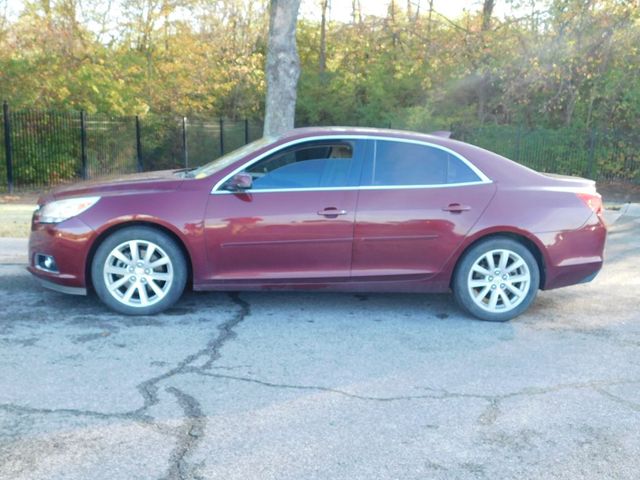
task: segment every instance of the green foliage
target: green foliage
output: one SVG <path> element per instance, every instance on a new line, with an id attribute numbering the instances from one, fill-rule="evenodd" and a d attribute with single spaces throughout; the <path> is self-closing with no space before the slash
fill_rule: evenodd
<path id="1" fill-rule="evenodd" d="M 298 90 L 297 125 L 359 125 L 402 128 L 424 131 L 447 129 L 475 133 L 468 139 L 528 164 L 530 154 L 547 159 L 543 169 L 582 174 L 588 164 L 610 176 L 637 171 L 637 139 L 633 136 L 640 120 L 640 9 L 635 1 L 611 0 L 537 0 L 530 2 L 510 2 L 507 16 L 482 16 L 482 1 L 454 19 L 429 10 L 427 1 L 417 13 L 414 2 L 390 1 L 386 17 L 364 16 L 355 11 L 351 21 L 327 21 L 324 50 L 327 60 L 321 65 L 321 26 L 318 17 L 299 20 L 297 40 L 302 69 Z M 191 120 L 188 137 L 191 165 L 202 163 L 219 152 L 219 145 L 206 134 L 214 130 L 219 116 L 233 120 L 263 117 L 265 89 L 264 67 L 268 24 L 268 1 L 226 0 L 222 2 L 121 0 L 119 9 L 110 9 L 107 1 L 52 0 L 44 2 L 26 1 L 19 18 L 0 20 L 0 98 L 8 100 L 14 110 L 29 108 L 84 111 L 112 116 L 142 115 L 145 163 L 167 168 L 183 164 L 180 119 L 187 114 Z M 74 155 L 63 150 L 52 152 L 59 165 L 46 175 L 66 177 L 76 169 Z M 231 132 L 226 146 L 236 145 L 244 138 Z M 104 159 L 90 157 L 90 165 L 105 169 Z M 131 162 L 122 150 L 118 162 Z M 600 133 L 596 139 L 589 137 L 592 130 L 611 133 Z M 29 167 L 23 164 L 25 177 L 31 175 Z M 117 139 L 124 135 L 112 130 Z"/>
<path id="2" fill-rule="evenodd" d="M 326 64 L 320 67 L 321 36 L 319 19 L 300 19 L 298 27 L 298 45 L 302 66 L 298 95 L 297 124 L 345 124 L 418 128 L 436 126 L 501 124 L 551 128 L 570 127 L 607 127 L 634 128 L 640 116 L 640 10 L 634 2 L 614 0 L 539 0 L 520 7 L 513 1 L 510 15 L 485 22 L 480 8 L 466 10 L 460 18 L 448 19 L 424 6 L 420 12 L 403 10 L 404 2 L 391 2 L 385 18 L 355 15 L 352 22 L 328 21 L 325 40 Z M 101 0 L 82 4 L 77 0 L 53 0 L 46 2 L 27 2 L 18 20 L 0 22 L 0 88 L 0 93 L 16 108 L 38 108 L 71 109 L 115 115 L 174 114 L 178 116 L 203 112 L 232 119 L 263 116 L 265 87 L 264 68 L 267 28 L 267 1 L 227 0 L 223 2 L 122 0 L 119 17 Z"/>
<path id="3" fill-rule="evenodd" d="M 13 158 L 21 161 L 14 161 L 13 171 L 15 185 L 37 185 L 61 183 L 77 177 L 81 171 L 78 139 L 79 135 L 79 117 L 75 118 L 68 114 L 58 114 L 51 112 L 22 111 L 11 114 Z"/>
<path id="4" fill-rule="evenodd" d="M 143 164 L 145 169 L 154 170 L 177 168 L 184 166 L 182 158 L 182 129 L 181 118 L 174 116 L 163 116 L 151 114 L 146 116 L 141 128 L 141 142 L 143 146 Z"/>
<path id="5" fill-rule="evenodd" d="M 586 130 L 582 128 L 563 127 L 555 129 L 543 128 L 528 129 L 523 127 L 499 125 L 489 125 L 468 129 L 462 127 L 454 131 L 455 137 L 462 140 L 490 150 L 536 170 L 544 172 L 581 176 L 596 179 L 622 179 L 640 181 L 640 156 L 638 152 L 640 145 L 640 137 L 637 133 L 627 134 L 618 130 Z"/>
<path id="6" fill-rule="evenodd" d="M 87 174 L 91 179 L 100 176 L 135 172 L 137 168 L 137 158 L 135 124 L 135 117 L 115 117 L 102 114 L 88 114 L 85 121 L 86 136 Z M 76 131 L 76 138 L 79 136 Z"/>

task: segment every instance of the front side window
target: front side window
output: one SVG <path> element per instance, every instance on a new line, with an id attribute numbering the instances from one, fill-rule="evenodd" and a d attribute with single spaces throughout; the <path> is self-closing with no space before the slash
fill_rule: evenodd
<path id="1" fill-rule="evenodd" d="M 248 167 L 245 172 L 251 174 L 253 182 L 251 190 L 284 189 L 298 189 L 340 187 L 348 185 L 353 161 L 354 145 L 350 142 L 313 142 L 288 148 L 267 157 Z"/>
<path id="2" fill-rule="evenodd" d="M 412 186 L 440 185 L 475 182 L 480 181 L 478 175 L 458 157 L 442 149 L 426 145 L 395 141 L 379 140 L 375 142 L 373 160 L 364 176 L 363 185 L 374 186 Z"/>

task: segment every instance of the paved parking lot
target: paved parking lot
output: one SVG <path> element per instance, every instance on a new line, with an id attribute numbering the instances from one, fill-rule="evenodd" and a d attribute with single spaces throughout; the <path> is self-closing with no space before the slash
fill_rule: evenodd
<path id="1" fill-rule="evenodd" d="M 552 478 L 637 479 L 640 463 L 640 217 L 624 215 L 609 236 L 606 267 L 594 283 L 541 293 L 530 313 L 505 325 L 472 321 L 459 311 L 449 295 L 360 295 L 309 293 L 191 293 L 166 314 L 142 318 L 123 317 L 106 311 L 94 298 L 70 297 L 39 289 L 19 263 L 0 267 L 0 479 L 375 479 L 527 479 Z"/>

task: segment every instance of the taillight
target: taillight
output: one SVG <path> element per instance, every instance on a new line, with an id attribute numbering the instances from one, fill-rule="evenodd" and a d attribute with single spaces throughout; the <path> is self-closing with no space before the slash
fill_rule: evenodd
<path id="1" fill-rule="evenodd" d="M 597 193 L 577 193 L 577 196 L 595 213 L 599 216 L 601 216 L 603 212 L 603 208 L 602 199 L 601 195 Z"/>

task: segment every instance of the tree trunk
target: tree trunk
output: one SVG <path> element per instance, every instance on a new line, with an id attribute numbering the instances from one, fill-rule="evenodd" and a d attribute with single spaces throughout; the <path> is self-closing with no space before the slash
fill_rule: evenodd
<path id="1" fill-rule="evenodd" d="M 483 4 L 482 17 L 482 22 L 481 31 L 488 31 L 491 26 L 491 19 L 493 11 L 495 4 L 495 0 L 484 0 Z"/>
<path id="2" fill-rule="evenodd" d="M 300 73 L 300 64 L 296 46 L 296 24 L 300 0 L 271 0 L 269 36 L 266 66 L 267 93 L 266 97 L 264 133 L 265 136 L 277 136 L 293 128 L 294 124 L 297 89 L 297 84 Z"/>
<path id="3" fill-rule="evenodd" d="M 389 7 L 389 11 L 388 11 L 391 21 L 391 30 L 392 44 L 394 47 L 397 46 L 398 40 L 396 29 L 396 7 L 395 0 L 391 0 Z"/>
<path id="4" fill-rule="evenodd" d="M 352 0 L 352 23 L 355 24 L 357 23 L 360 24 L 362 23 L 362 18 L 360 0 Z"/>
<path id="5" fill-rule="evenodd" d="M 319 65 L 319 73 L 322 79 L 323 79 L 326 67 L 326 29 L 327 13 L 329 0 L 321 0 L 321 23 L 320 42 Z"/>
<path id="6" fill-rule="evenodd" d="M 490 83 L 490 75 L 487 70 L 482 69 L 477 86 L 478 105 L 477 116 L 480 123 L 484 123 L 486 115 L 486 106 L 488 93 L 487 90 Z M 482 46 L 485 47 L 485 38 L 484 34 L 491 29 L 491 19 L 496 0 L 483 0 L 482 21 L 480 36 L 479 40 Z M 486 61 L 485 54 L 482 59 L 482 63 Z"/>

